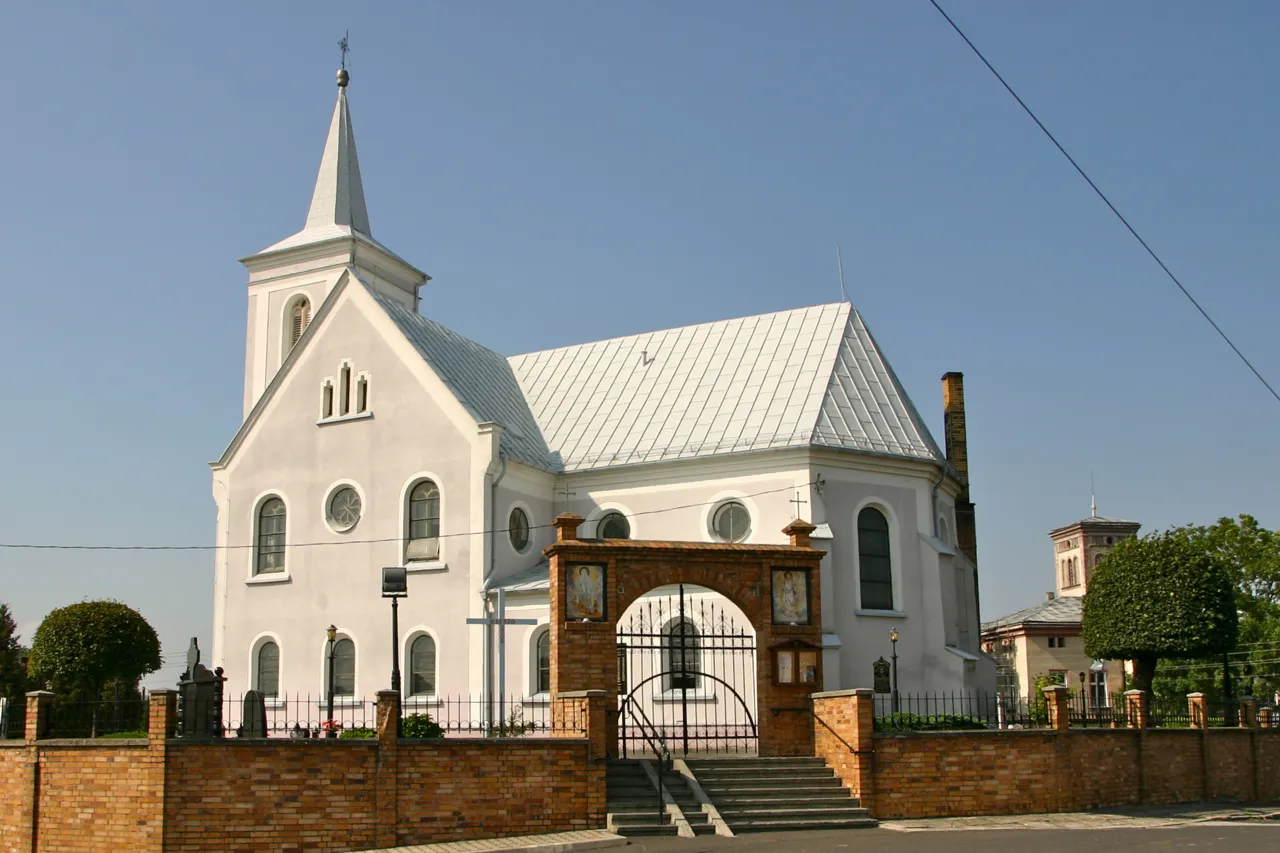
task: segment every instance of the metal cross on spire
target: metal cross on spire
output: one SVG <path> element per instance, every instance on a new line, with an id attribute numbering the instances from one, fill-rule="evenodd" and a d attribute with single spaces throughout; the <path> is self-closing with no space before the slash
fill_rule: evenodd
<path id="1" fill-rule="evenodd" d="M 343 37 L 338 43 L 341 53 L 341 68 L 346 71 L 346 59 L 350 49 L 349 46 L 349 30 L 344 33 Z"/>

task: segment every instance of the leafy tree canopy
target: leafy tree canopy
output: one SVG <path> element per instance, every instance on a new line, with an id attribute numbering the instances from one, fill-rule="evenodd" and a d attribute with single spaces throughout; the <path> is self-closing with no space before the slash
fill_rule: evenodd
<path id="1" fill-rule="evenodd" d="M 1211 547 L 1201 528 L 1182 527 L 1120 542 L 1093 570 L 1083 605 L 1083 633 L 1086 653 L 1095 658 L 1135 661 L 1134 687 L 1150 691 L 1158 659 L 1189 659 L 1231 650 L 1237 643 L 1238 621 L 1231 571 L 1220 552 Z"/>
<path id="2" fill-rule="evenodd" d="M 1238 646 L 1230 654 L 1236 690 L 1258 696 L 1272 695 L 1280 691 L 1280 668 L 1275 667 L 1275 660 L 1280 657 L 1280 535 L 1259 525 L 1253 517 L 1243 514 L 1236 519 L 1222 517 L 1215 525 L 1189 529 L 1189 535 L 1210 552 L 1217 555 L 1230 573 L 1239 615 Z M 1204 692 L 1215 705 L 1221 701 L 1224 688 L 1221 654 L 1162 670 L 1154 685 L 1154 693 L 1169 699 L 1180 698 L 1189 692 Z"/>
<path id="3" fill-rule="evenodd" d="M 54 610 L 43 621 L 34 635 L 28 668 L 29 680 L 64 695 L 101 695 L 105 685 L 113 681 L 134 685 L 145 675 L 161 667 L 160 644 L 156 632 L 138 612 L 118 601 L 104 600 L 83 602 Z"/>
<path id="4" fill-rule="evenodd" d="M 8 698 L 12 702 L 19 702 L 26 689 L 26 668 L 25 664 L 26 650 L 20 645 L 15 621 L 7 604 L 0 603 L 0 697 Z"/>

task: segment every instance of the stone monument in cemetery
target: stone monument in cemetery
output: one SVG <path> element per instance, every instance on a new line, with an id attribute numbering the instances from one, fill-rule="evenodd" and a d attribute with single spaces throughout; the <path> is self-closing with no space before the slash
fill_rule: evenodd
<path id="1" fill-rule="evenodd" d="M 246 692 L 243 698 L 243 721 L 236 733 L 239 738 L 263 738 L 267 736 L 266 708 L 265 703 L 266 698 L 263 692 L 255 690 L 251 690 Z"/>
<path id="2" fill-rule="evenodd" d="M 178 716 L 177 736 L 184 738 L 219 738 L 223 736 L 222 710 L 224 677 L 222 668 L 218 667 L 211 671 L 200 663 L 200 652 L 197 639 L 192 637 L 187 656 L 187 668 L 179 679 Z"/>

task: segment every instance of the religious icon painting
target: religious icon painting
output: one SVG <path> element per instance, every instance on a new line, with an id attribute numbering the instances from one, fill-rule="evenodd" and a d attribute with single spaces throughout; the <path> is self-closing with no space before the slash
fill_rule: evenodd
<path id="1" fill-rule="evenodd" d="M 811 624 L 809 584 L 809 573 L 808 569 L 792 568 L 772 568 L 772 606 L 773 624 L 778 625 L 806 625 Z"/>
<path id="2" fill-rule="evenodd" d="M 606 621 L 606 566 L 599 564 L 569 564 L 565 571 L 565 612 L 567 621 Z"/>

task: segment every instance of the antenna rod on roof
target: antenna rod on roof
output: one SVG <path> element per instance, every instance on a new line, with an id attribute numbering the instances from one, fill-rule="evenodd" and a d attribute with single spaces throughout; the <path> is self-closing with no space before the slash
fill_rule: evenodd
<path id="1" fill-rule="evenodd" d="M 1094 483 L 1094 473 L 1091 468 L 1091 517 L 1097 517 L 1096 494 Z"/>
<path id="2" fill-rule="evenodd" d="M 837 254 L 839 277 L 841 296 L 841 301 L 848 301 L 845 284 L 842 260 L 840 248 L 837 244 Z"/>

